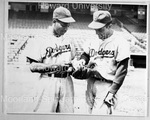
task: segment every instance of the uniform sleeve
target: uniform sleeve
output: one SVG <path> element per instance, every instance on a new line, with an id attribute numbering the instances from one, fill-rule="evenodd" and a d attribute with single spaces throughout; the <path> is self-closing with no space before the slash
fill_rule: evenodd
<path id="1" fill-rule="evenodd" d="M 29 40 L 27 45 L 26 56 L 28 58 L 39 62 L 39 60 L 40 62 L 42 58 L 41 53 L 42 49 L 41 51 L 41 45 L 39 44 L 41 44 L 39 39 L 33 38 Z"/>
<path id="2" fill-rule="evenodd" d="M 129 58 L 127 58 L 123 60 L 118 63 L 117 68 L 117 69 L 114 80 L 113 79 L 113 83 L 110 89 L 110 92 L 113 94 L 117 94 L 115 93 L 119 90 L 123 83 L 127 73 L 128 69 L 128 62 Z"/>
<path id="3" fill-rule="evenodd" d="M 118 60 L 118 62 L 130 57 L 130 49 L 129 42 L 125 39 L 120 37 L 120 39 L 118 36 L 118 40 L 117 53 L 116 57 L 117 55 L 116 60 L 117 62 Z"/>
<path id="4" fill-rule="evenodd" d="M 127 74 L 128 68 L 128 62 L 129 58 L 127 58 L 118 63 L 117 69 L 114 80 L 113 79 L 113 83 L 111 87 L 110 86 L 110 91 L 112 94 L 116 94 L 118 90 L 119 90 L 123 83 Z"/>

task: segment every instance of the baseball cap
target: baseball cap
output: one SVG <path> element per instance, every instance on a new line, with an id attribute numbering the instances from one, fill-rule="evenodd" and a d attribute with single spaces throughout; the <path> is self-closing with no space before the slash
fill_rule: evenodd
<path id="1" fill-rule="evenodd" d="M 71 15 L 70 11 L 66 8 L 59 6 L 61 7 L 56 8 L 53 12 L 53 18 L 56 19 L 60 20 L 61 21 L 66 23 L 70 23 L 75 22 L 75 21 Z"/>
<path id="2" fill-rule="evenodd" d="M 112 21 L 112 19 L 111 14 L 107 11 L 99 10 L 101 11 L 98 11 L 94 12 L 93 17 L 93 21 L 87 26 L 90 28 L 95 29 L 99 29 L 103 27 L 108 23 Z"/>

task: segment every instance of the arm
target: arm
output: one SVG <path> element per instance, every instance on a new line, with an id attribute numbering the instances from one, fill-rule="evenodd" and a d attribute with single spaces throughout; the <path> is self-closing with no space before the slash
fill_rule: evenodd
<path id="1" fill-rule="evenodd" d="M 36 72 L 41 73 L 50 72 L 51 67 L 50 69 L 51 66 L 43 63 L 41 63 L 33 62 L 30 64 L 30 68 L 31 72 Z"/>
<path id="2" fill-rule="evenodd" d="M 35 60 L 28 57 L 27 56 L 27 60 L 28 60 L 30 64 L 30 68 L 31 72 L 35 72 L 42 73 L 46 72 L 47 68 L 48 67 L 51 65 L 47 65 L 38 61 Z"/>
<path id="3" fill-rule="evenodd" d="M 39 62 L 30 58 L 26 58 L 29 60 L 30 64 L 30 68 L 31 72 L 44 73 L 49 72 L 47 73 L 53 72 L 55 72 L 64 71 L 62 70 L 66 71 L 68 69 L 69 65 L 70 64 L 67 64 L 63 66 L 56 64 L 47 64 Z"/>
<path id="4" fill-rule="evenodd" d="M 117 69 L 114 80 L 109 92 L 113 94 L 116 94 L 118 90 L 119 90 L 123 83 L 127 73 L 128 66 L 128 62 L 129 58 L 127 58 L 123 60 L 118 63 L 117 68 Z"/>
<path id="5" fill-rule="evenodd" d="M 73 70 L 68 68 L 72 68 L 70 64 L 58 65 L 60 64 L 54 64 L 50 65 L 50 64 L 39 63 L 33 62 L 32 64 L 31 62 L 30 68 L 31 72 L 44 73 L 56 73 L 69 72 L 73 72 L 71 71 Z"/>
<path id="6" fill-rule="evenodd" d="M 117 69 L 116 73 L 115 78 L 112 85 L 111 86 L 111 87 L 106 96 L 104 100 L 105 104 L 106 103 L 109 107 L 110 105 L 115 107 L 116 103 L 115 104 L 116 99 L 115 95 L 122 85 L 124 81 L 125 77 L 127 73 L 128 63 L 128 59 L 130 58 L 127 58 L 123 60 L 118 63 Z"/>

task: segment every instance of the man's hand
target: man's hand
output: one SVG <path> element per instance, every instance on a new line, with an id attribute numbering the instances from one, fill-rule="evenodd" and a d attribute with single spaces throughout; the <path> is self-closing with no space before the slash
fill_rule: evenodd
<path id="1" fill-rule="evenodd" d="M 111 93 L 109 91 L 108 94 L 106 96 L 104 100 L 104 104 L 106 104 L 108 108 L 108 112 L 107 110 L 108 114 L 112 114 L 112 109 L 116 109 L 115 108 L 117 104 L 117 98 L 115 97 L 116 96 Z"/>
<path id="2" fill-rule="evenodd" d="M 108 93 L 105 99 L 104 98 L 104 102 L 109 104 L 113 106 L 114 104 L 113 100 L 114 96 L 112 93 L 108 92 Z"/>
<path id="3" fill-rule="evenodd" d="M 84 59 L 80 59 L 80 60 L 75 59 L 70 63 L 72 63 L 72 67 L 73 66 L 75 70 L 83 69 L 85 65 L 85 60 Z"/>

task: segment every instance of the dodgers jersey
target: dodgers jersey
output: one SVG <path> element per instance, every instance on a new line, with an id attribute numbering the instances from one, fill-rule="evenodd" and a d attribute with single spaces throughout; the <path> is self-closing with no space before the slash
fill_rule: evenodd
<path id="1" fill-rule="evenodd" d="M 31 40 L 28 46 L 29 48 L 30 46 L 30 51 L 28 53 L 27 57 L 31 58 L 39 62 L 40 62 L 51 65 L 55 64 L 62 65 L 66 63 L 70 63 L 71 61 L 75 56 L 75 47 L 73 43 L 70 38 L 68 39 L 66 38 L 65 40 L 64 36 L 56 37 L 51 33 L 50 35 L 46 36 L 43 35 L 42 37 L 40 36 L 37 37 Z"/>
<path id="2" fill-rule="evenodd" d="M 91 41 L 91 43 L 86 44 L 84 48 L 84 51 L 88 54 L 90 55 L 90 59 L 89 63 L 92 62 L 96 63 L 96 67 L 93 69 L 96 69 L 105 79 L 112 80 L 114 79 L 116 70 L 117 68 L 117 62 L 124 60 L 126 58 L 130 57 L 129 43 L 128 42 L 125 38 L 122 37 L 121 33 L 114 31 L 112 36 L 111 36 L 103 41 L 99 40 Z"/>

